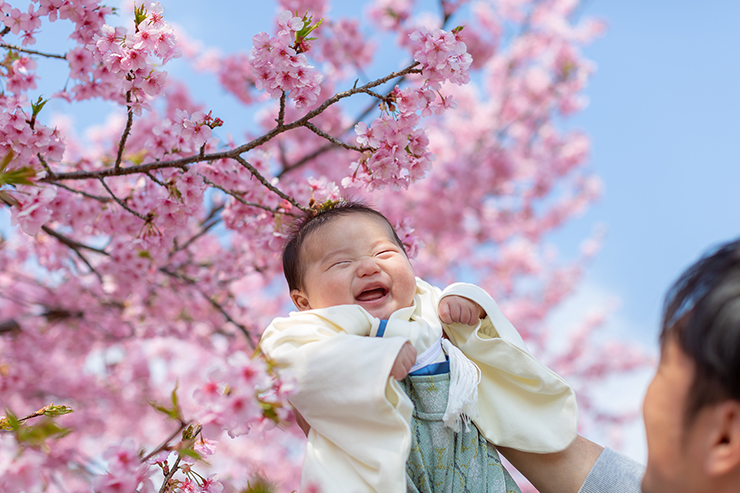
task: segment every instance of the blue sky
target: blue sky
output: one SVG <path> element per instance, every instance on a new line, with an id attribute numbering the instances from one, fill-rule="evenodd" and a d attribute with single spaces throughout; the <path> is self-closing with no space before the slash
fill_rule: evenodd
<path id="1" fill-rule="evenodd" d="M 740 165 L 740 2 L 713 1 L 710 8 L 698 8 L 696 3 L 684 1 L 620 2 L 590 2 L 585 11 L 605 19 L 609 26 L 607 34 L 585 50 L 587 55 L 599 65 L 587 91 L 591 105 L 572 122 L 591 136 L 593 146 L 592 167 L 605 183 L 605 196 L 586 215 L 553 237 L 553 241 L 566 245 L 587 233 L 594 223 L 605 223 L 608 233 L 604 247 L 590 267 L 586 283 L 612 293 L 622 299 L 619 314 L 635 325 L 624 335 L 655 344 L 663 293 L 678 274 L 710 246 L 740 235 L 740 210 L 739 203 Z"/>

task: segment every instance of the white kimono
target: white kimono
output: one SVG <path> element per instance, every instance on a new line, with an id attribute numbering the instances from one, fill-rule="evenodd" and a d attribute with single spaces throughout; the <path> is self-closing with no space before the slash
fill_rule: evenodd
<path id="1" fill-rule="evenodd" d="M 289 399 L 310 425 L 301 481 L 302 491 L 316 485 L 323 493 L 344 493 L 363 492 L 402 493 L 406 491 L 405 466 L 411 443 L 410 424 L 413 404 L 389 373 L 401 348 L 408 339 L 420 355 L 438 342 L 443 330 L 452 343 L 481 369 L 481 381 L 478 387 L 478 417 L 472 420 L 485 438 L 493 444 L 536 453 L 550 453 L 565 449 L 576 436 L 577 410 L 575 395 L 567 383 L 529 354 L 519 334 L 486 292 L 472 284 L 454 283 L 442 291 L 417 278 L 417 288 L 413 306 L 397 310 L 390 316 L 383 337 L 375 337 L 381 322 L 357 304 L 290 313 L 288 318 L 276 318 L 265 331 L 260 344 L 263 352 L 277 367 L 289 371 L 296 383 L 296 390 Z M 458 295 L 478 303 L 488 315 L 475 327 L 462 324 L 442 325 L 438 317 L 439 300 L 447 295 Z"/>

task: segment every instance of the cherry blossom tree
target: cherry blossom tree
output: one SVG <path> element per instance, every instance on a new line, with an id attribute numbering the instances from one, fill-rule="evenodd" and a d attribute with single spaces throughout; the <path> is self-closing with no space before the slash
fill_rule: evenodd
<path id="1" fill-rule="evenodd" d="M 570 264 L 557 259 L 543 242 L 546 235 L 583 210 L 599 196 L 600 182 L 588 171 L 589 137 L 561 126 L 563 119 L 585 107 L 583 91 L 593 67 L 579 49 L 603 31 L 601 23 L 579 17 L 577 0 L 443 0 L 429 12 L 410 0 L 376 0 L 366 6 L 365 20 L 332 17 L 327 0 L 280 0 L 249 48 L 224 55 L 172 26 L 177 14 L 155 3 L 125 3 L 118 12 L 96 0 L 0 1 L 4 27 L 1 33 L 0 198 L 14 228 L 0 244 L 0 401 L 0 489 L 7 491 L 193 492 L 291 490 L 297 488 L 303 442 L 286 400 L 292 383 L 278 379 L 256 347 L 263 327 L 290 308 L 278 258 L 290 221 L 304 211 L 344 196 L 360 197 L 379 207 L 396 224 L 418 274 L 441 285 L 460 278 L 481 284 L 497 299 L 537 356 L 576 384 L 585 423 L 619 423 L 627 417 L 611 414 L 593 403 L 588 389 L 610 374 L 633 370 L 645 361 L 632 347 L 596 345 L 597 318 L 586 319 L 563 352 L 552 350 L 546 317 L 574 288 L 599 238 L 589 240 L 580 258 Z M 192 95 L 187 84 L 164 70 L 175 61 L 203 74 L 255 117 L 256 125 L 235 138 L 227 121 L 208 107 L 207 94 Z M 116 106 L 109 118 L 80 137 L 67 116 L 90 99 Z M 377 37 L 394 40 L 398 70 L 372 74 Z M 55 70 L 65 74 L 55 93 L 43 97 L 36 87 Z M 52 25 L 69 36 L 65 43 L 44 36 Z M 64 115 L 45 108 L 50 99 L 66 105 Z"/>

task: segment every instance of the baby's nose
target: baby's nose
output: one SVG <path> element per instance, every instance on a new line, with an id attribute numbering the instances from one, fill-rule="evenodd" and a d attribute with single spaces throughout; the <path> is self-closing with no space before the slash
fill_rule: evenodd
<path id="1" fill-rule="evenodd" d="M 379 272 L 379 267 L 377 263 L 374 259 L 369 257 L 364 257 L 366 258 L 361 259 L 358 266 L 358 275 L 363 276 L 371 275 Z"/>

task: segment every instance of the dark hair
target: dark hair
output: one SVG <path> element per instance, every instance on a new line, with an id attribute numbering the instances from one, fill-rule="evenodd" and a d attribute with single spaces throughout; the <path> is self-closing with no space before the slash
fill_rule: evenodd
<path id="1" fill-rule="evenodd" d="M 388 219 L 378 211 L 359 201 L 353 200 L 338 200 L 340 201 L 327 202 L 305 214 L 295 222 L 283 250 L 282 259 L 284 274 L 290 290 L 302 288 L 304 269 L 301 260 L 302 247 L 308 237 L 323 226 L 338 218 L 352 214 L 364 214 L 378 219 L 387 226 L 392 240 L 407 255 L 405 248 Z"/>
<path id="2" fill-rule="evenodd" d="M 740 401 L 740 239 L 723 245 L 706 255 L 686 270 L 668 291 L 664 304 L 661 338 L 661 344 L 668 338 L 675 338 L 681 348 L 695 363 L 695 372 L 688 398 L 685 418 L 689 425 L 703 407 L 730 399 Z"/>

